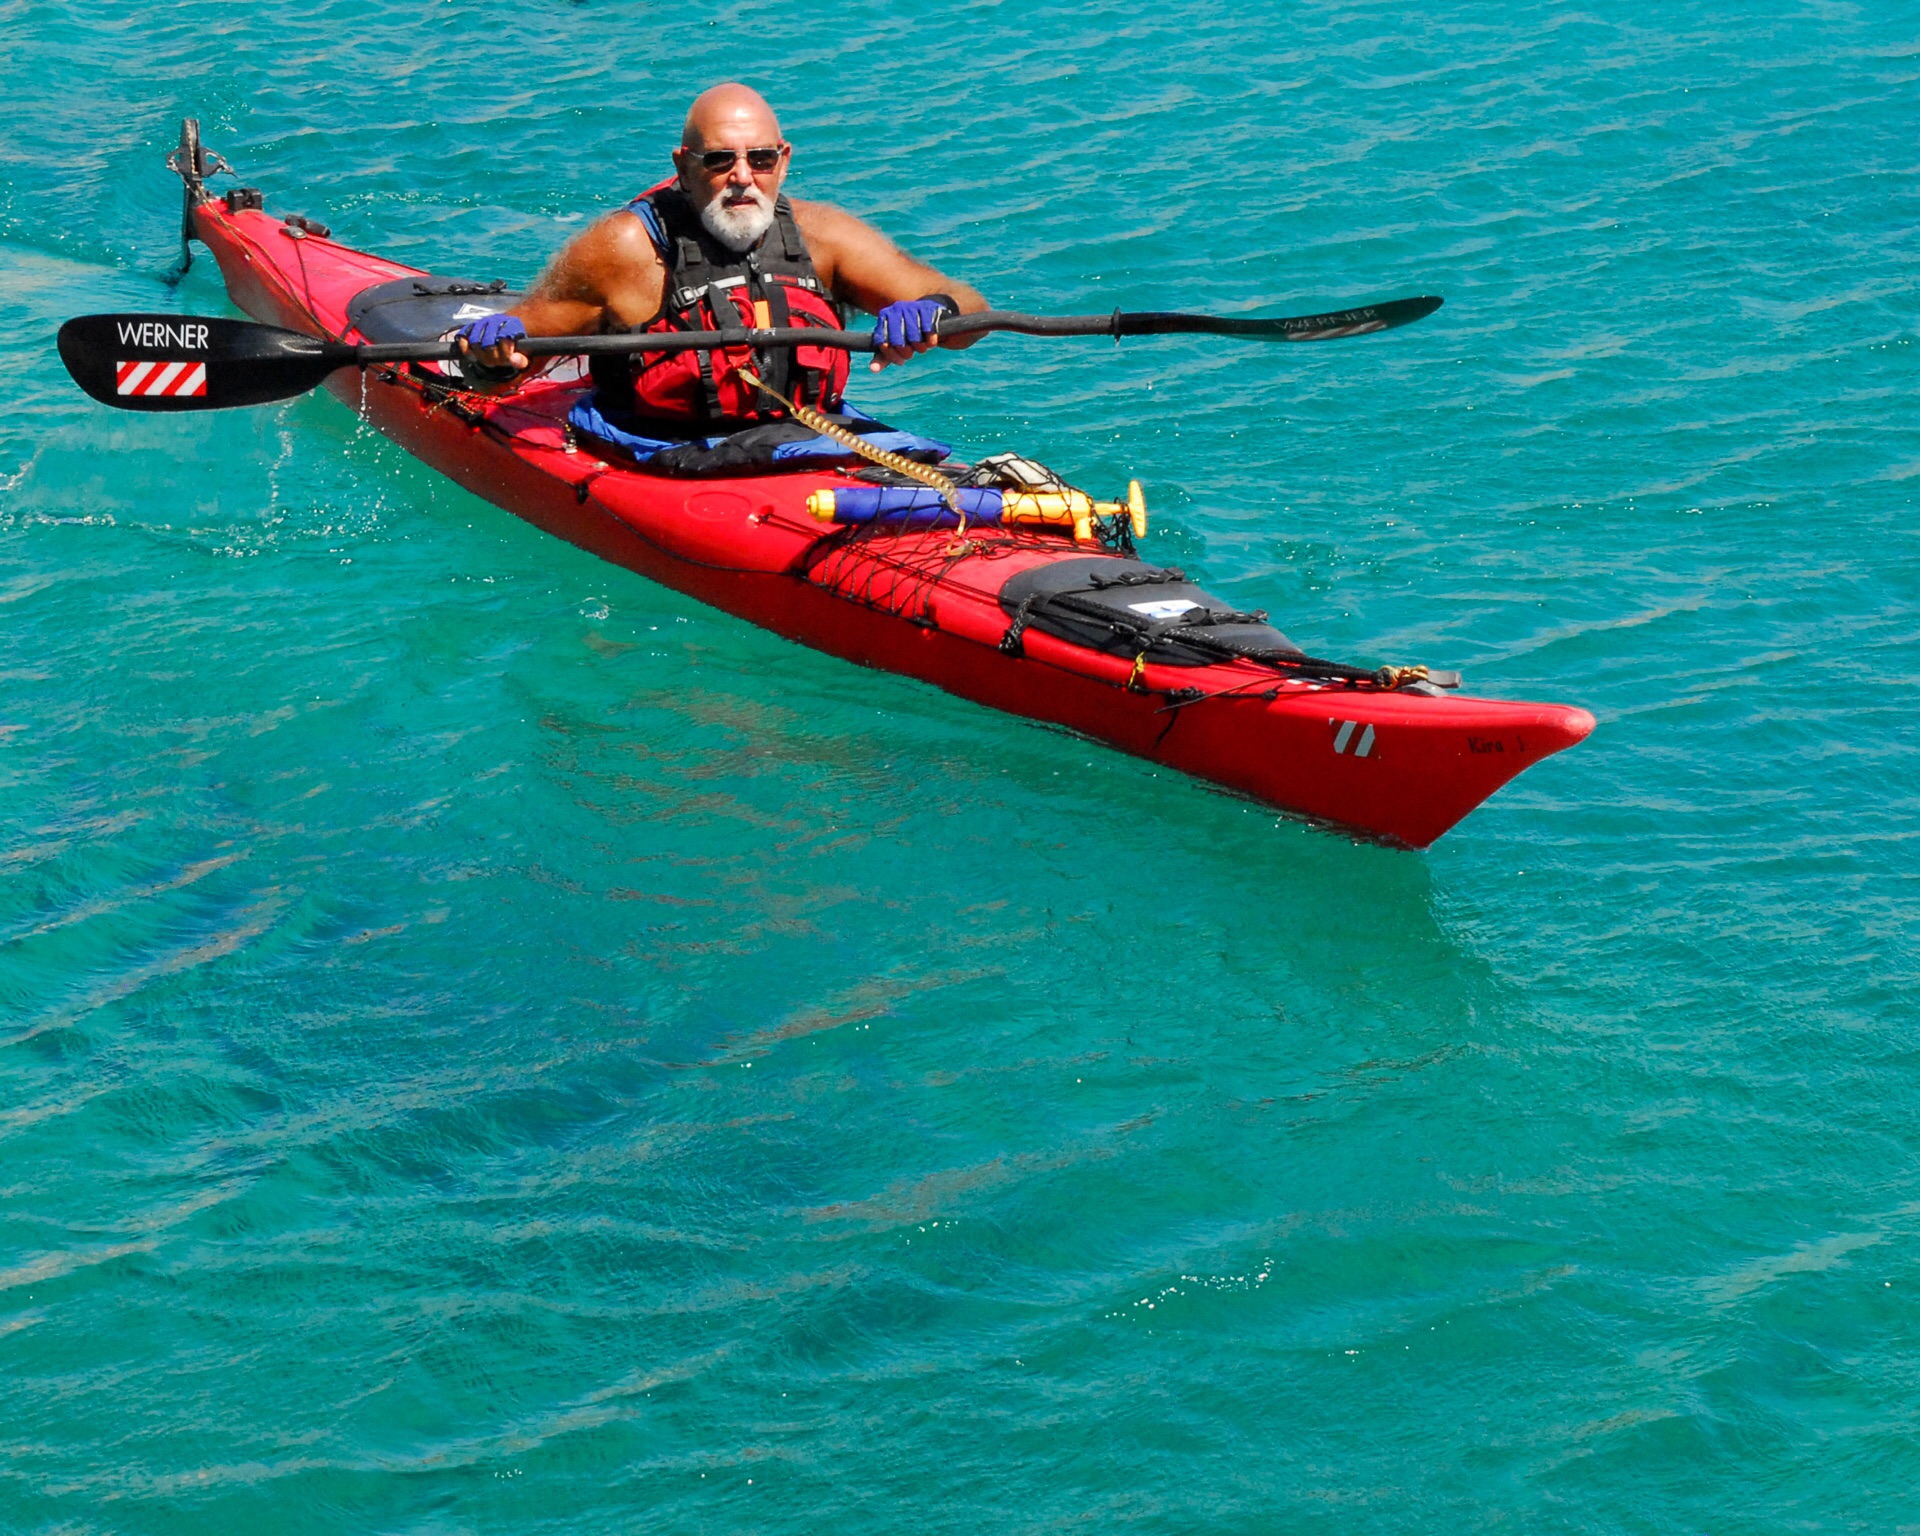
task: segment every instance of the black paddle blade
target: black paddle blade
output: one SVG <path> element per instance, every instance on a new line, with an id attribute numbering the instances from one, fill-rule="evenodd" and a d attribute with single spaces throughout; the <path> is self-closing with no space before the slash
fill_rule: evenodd
<path id="1" fill-rule="evenodd" d="M 1420 296 L 1313 315 L 1265 319 L 1221 317 L 1149 312 L 1118 315 L 1117 335 L 1203 333 L 1289 341 L 1314 341 L 1370 334 L 1408 324 L 1435 312 L 1445 302 L 1439 296 Z"/>
<path id="2" fill-rule="evenodd" d="M 58 352 L 71 377 L 94 399 L 115 408 L 142 411 L 193 411 L 259 404 L 295 396 L 314 388 L 333 371 L 354 361 L 353 349 L 288 330 L 238 320 L 170 314 L 110 314 L 78 317 L 63 324 L 58 335 Z"/>

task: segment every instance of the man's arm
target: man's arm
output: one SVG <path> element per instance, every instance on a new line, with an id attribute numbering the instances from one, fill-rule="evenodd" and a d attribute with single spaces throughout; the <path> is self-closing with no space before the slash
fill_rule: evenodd
<path id="1" fill-rule="evenodd" d="M 602 218 L 562 248 L 523 299 L 504 314 L 518 319 L 529 336 L 598 334 L 608 317 L 628 326 L 645 324 L 657 314 L 664 291 L 664 267 L 640 219 L 622 211 Z M 486 367 L 525 370 L 530 362 L 506 337 L 490 346 L 470 348 L 464 337 L 457 343 L 463 361 L 470 358 Z"/>
<path id="2" fill-rule="evenodd" d="M 886 305 L 942 294 L 953 299 L 962 314 L 988 309 L 986 299 L 970 285 L 950 277 L 908 255 L 877 230 L 851 214 L 827 204 L 793 200 L 794 213 L 820 276 L 835 297 L 877 315 Z M 913 346 L 881 350 L 875 368 L 891 362 L 901 362 L 934 343 L 923 342 Z M 965 348 L 980 338 L 968 336 L 938 342 L 941 347 Z"/>

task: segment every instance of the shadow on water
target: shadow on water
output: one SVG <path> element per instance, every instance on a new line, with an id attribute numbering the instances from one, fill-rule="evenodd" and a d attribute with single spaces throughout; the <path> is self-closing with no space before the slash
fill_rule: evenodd
<path id="1" fill-rule="evenodd" d="M 761 933 L 807 934 L 831 951 L 846 945 L 889 953 L 897 966 L 943 970 L 957 955 L 986 960 L 1014 995 L 1031 983 L 1063 1012 L 1181 1014 L 1169 999 L 1208 970 L 1209 1008 L 1270 1020 L 1273 991 L 1330 984 L 1357 1000 L 1377 991 L 1386 1010 L 1412 977 L 1440 979 L 1467 959 L 1436 918 L 1423 857 L 1351 843 L 1086 742 L 952 700 L 916 683 L 863 672 L 741 632 L 737 674 L 715 665 L 633 690 L 615 711 L 590 719 L 549 704 L 541 715 L 548 765 L 588 824 L 600 824 L 634 869 L 621 888 L 684 903 L 689 866 L 709 871 L 706 898 L 729 914 L 724 941 L 683 913 L 658 925 L 650 955 L 676 964 L 682 940 L 695 951 L 719 941 L 736 953 Z M 780 674 L 773 697 L 746 681 Z"/>

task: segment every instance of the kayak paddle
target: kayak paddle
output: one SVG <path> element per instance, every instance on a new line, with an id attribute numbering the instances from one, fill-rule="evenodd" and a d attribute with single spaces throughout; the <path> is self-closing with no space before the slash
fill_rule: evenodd
<path id="1" fill-rule="evenodd" d="M 341 368 L 413 361 L 451 361 L 457 354 L 452 342 L 443 339 L 362 344 L 328 341 L 274 326 L 223 318 L 134 313 L 81 316 L 65 322 L 58 335 L 58 351 L 70 375 L 93 399 L 116 408 L 149 411 L 203 410 L 265 403 L 304 394 Z M 1441 306 L 1440 297 L 1422 296 L 1308 316 L 1259 319 L 1154 312 L 1052 317 L 991 310 L 944 319 L 938 330 L 943 338 L 1003 332 L 1042 336 L 1209 334 L 1278 341 L 1313 341 L 1367 334 L 1414 322 Z M 760 348 L 823 346 L 864 353 L 876 350 L 870 333 L 819 328 L 777 328 L 685 333 L 517 338 L 515 348 L 528 358 L 691 351 L 746 346 Z"/>

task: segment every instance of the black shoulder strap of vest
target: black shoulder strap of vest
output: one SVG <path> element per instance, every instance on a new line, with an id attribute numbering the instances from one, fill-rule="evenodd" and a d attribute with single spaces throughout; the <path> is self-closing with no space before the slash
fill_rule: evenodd
<path id="1" fill-rule="evenodd" d="M 812 266 L 809 252 L 792 211 L 789 199 L 783 194 L 777 198 L 775 208 L 775 228 L 779 231 L 784 254 L 788 261 L 798 264 L 803 264 L 811 276 Z"/>
<path id="2" fill-rule="evenodd" d="M 673 311 L 683 310 L 700 295 L 710 288 L 712 280 L 719 275 L 705 257 L 704 251 L 696 240 L 683 236 L 676 240 L 677 259 L 673 262 L 670 273 L 670 290 L 666 296 L 666 307 Z"/>

